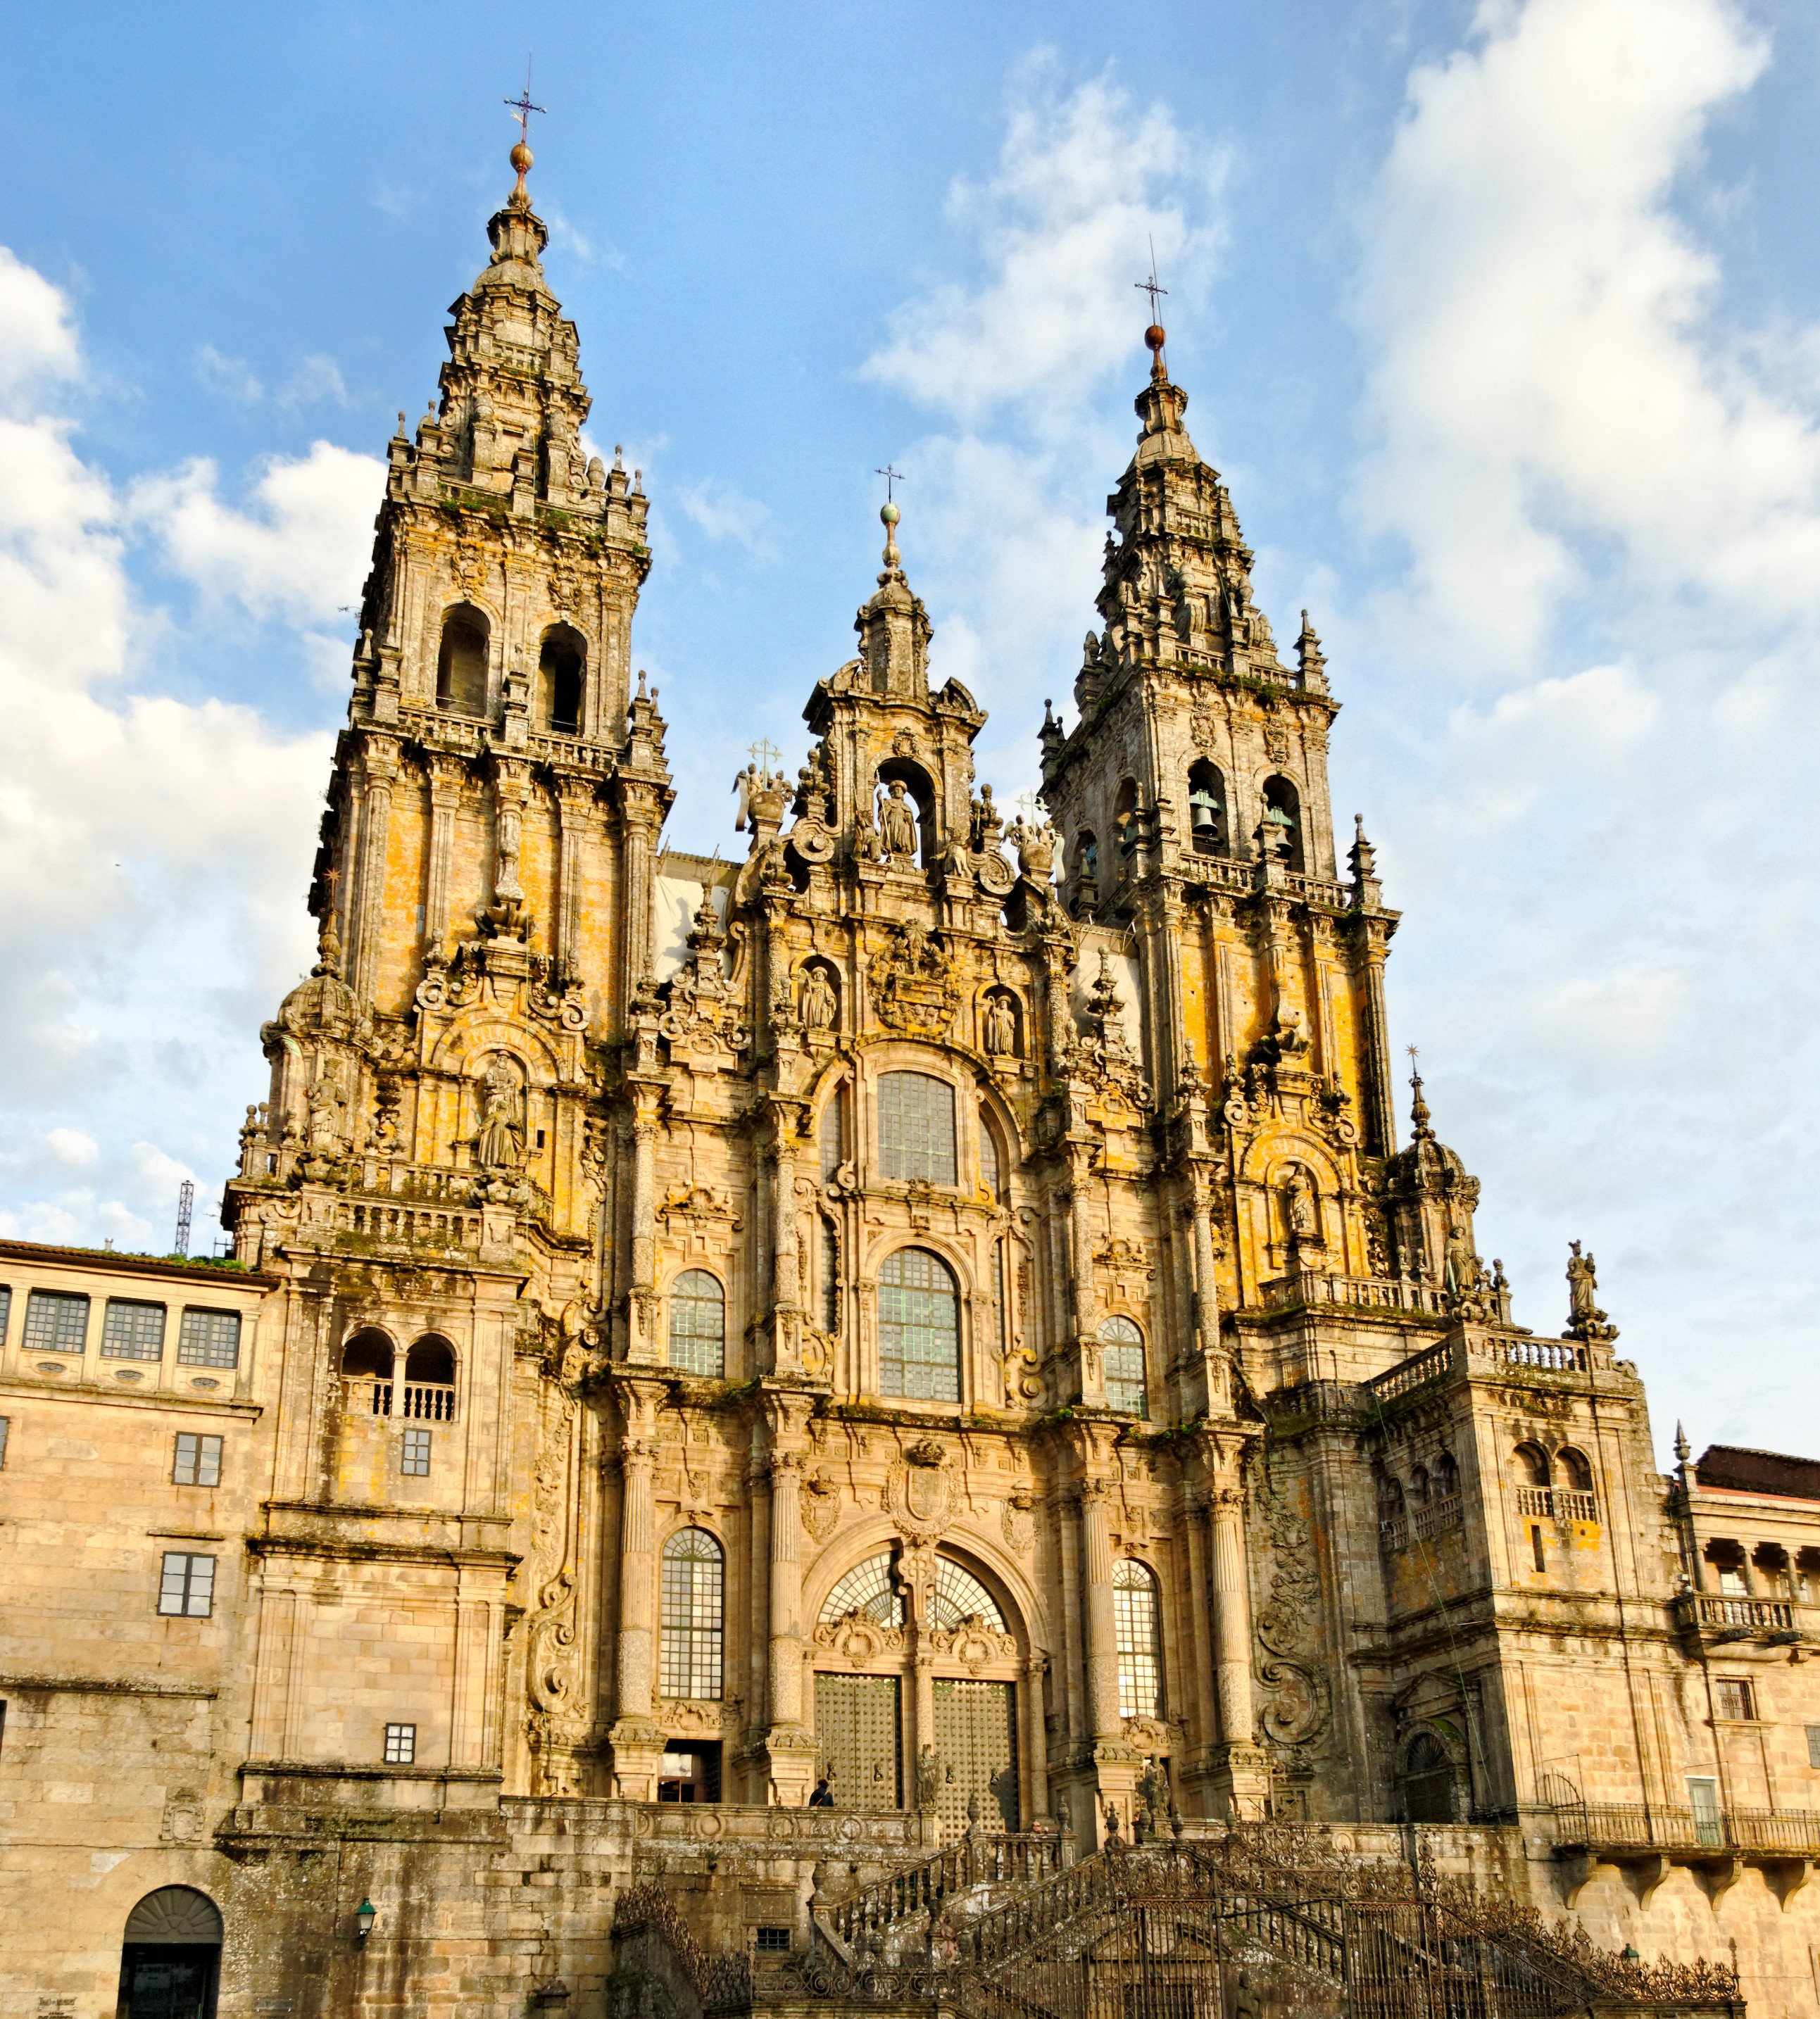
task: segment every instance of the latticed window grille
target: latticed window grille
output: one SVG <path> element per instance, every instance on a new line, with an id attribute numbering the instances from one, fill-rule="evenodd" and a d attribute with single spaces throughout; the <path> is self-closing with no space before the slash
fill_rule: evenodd
<path id="1" fill-rule="evenodd" d="M 995 1198 L 999 1196 L 1002 1185 L 1002 1169 L 998 1144 L 992 1125 L 982 1112 L 979 1119 L 979 1163 L 981 1183 L 984 1190 Z"/>
<path id="2" fill-rule="evenodd" d="M 1115 1564 L 1112 1582 L 1120 1713 L 1124 1717 L 1158 1718 L 1163 1716 L 1160 1627 L 1156 1582 L 1148 1568 L 1129 1558 L 1122 1558 Z"/>
<path id="3" fill-rule="evenodd" d="M 946 1401 L 959 1400 L 959 1300 L 954 1279 L 944 1264 L 929 1251 L 909 1247 L 895 1252 L 881 1267 L 879 1281 L 879 1387 L 882 1395 Z"/>
<path id="4" fill-rule="evenodd" d="M 988 1627 L 1001 1633 L 1006 1630 L 1003 1616 L 997 1603 L 981 1582 L 962 1566 L 944 1557 L 938 1559 L 932 1609 L 932 1626 L 942 1629 L 952 1629 L 971 1617 L 978 1617 Z"/>
<path id="5" fill-rule="evenodd" d="M 401 1452 L 401 1473 L 404 1477 L 427 1477 L 430 1472 L 432 1433 L 426 1429 L 408 1428 L 403 1431 Z"/>
<path id="6" fill-rule="evenodd" d="M 385 1763 L 411 1764 L 415 1763 L 415 1747 L 416 1729 L 415 1724 L 388 1723 L 385 1727 L 383 1758 Z"/>
<path id="7" fill-rule="evenodd" d="M 9 1331 L 12 1292 L 9 1286 L 0 1285 L 0 1346 L 3 1346 Z"/>
<path id="8" fill-rule="evenodd" d="M 187 1307 L 181 1317 L 177 1353 L 178 1364 L 230 1370 L 237 1367 L 241 1321 L 238 1313 Z"/>
<path id="9" fill-rule="evenodd" d="M 878 1126 L 881 1171 L 885 1177 L 952 1186 L 957 1183 L 954 1091 L 948 1082 L 925 1073 L 904 1071 L 882 1075 L 879 1082 Z"/>
<path id="10" fill-rule="evenodd" d="M 832 1336 L 840 1330 L 841 1300 L 839 1238 L 831 1222 L 821 1221 L 821 1263 L 824 1331 Z"/>
<path id="11" fill-rule="evenodd" d="M 23 1343 L 25 1350 L 81 1354 L 85 1347 L 90 1300 L 84 1295 L 34 1290 L 29 1295 Z"/>
<path id="12" fill-rule="evenodd" d="M 710 1378 L 721 1378 L 724 1371 L 725 1307 L 722 1287 L 713 1275 L 702 1270 L 683 1270 L 672 1286 L 669 1303 L 669 1357 L 672 1366 Z"/>
<path id="13" fill-rule="evenodd" d="M 172 1473 L 172 1483 L 213 1488 L 220 1484 L 223 1440 L 221 1436 L 179 1432 L 176 1436 Z"/>
<path id="14" fill-rule="evenodd" d="M 825 1183 L 833 1179 L 845 1157 L 843 1116 L 844 1088 L 836 1089 L 824 1107 L 819 1125 L 818 1140 L 821 1176 Z"/>
<path id="15" fill-rule="evenodd" d="M 667 1698 L 720 1699 L 722 1692 L 724 1561 L 720 1544 L 713 1535 L 700 1528 L 688 1528 L 673 1535 L 664 1546 L 662 1561 L 662 1612 L 660 1639 L 660 1694 Z"/>
<path id="16" fill-rule="evenodd" d="M 1100 1328 L 1105 1392 L 1109 1408 L 1142 1417 L 1148 1415 L 1144 1344 L 1141 1332 L 1133 1321 L 1120 1315 L 1107 1318 Z"/>
<path id="17" fill-rule="evenodd" d="M 165 1307 L 161 1303 L 110 1298 L 105 1307 L 101 1357 L 154 1361 L 161 1359 L 165 1320 Z"/>
<path id="18" fill-rule="evenodd" d="M 905 1623 L 902 1597 L 892 1577 L 892 1560 L 889 1553 L 881 1553 L 857 1564 L 837 1581 L 821 1608 L 818 1624 L 836 1623 L 854 1612 L 883 1626 L 901 1626 Z"/>

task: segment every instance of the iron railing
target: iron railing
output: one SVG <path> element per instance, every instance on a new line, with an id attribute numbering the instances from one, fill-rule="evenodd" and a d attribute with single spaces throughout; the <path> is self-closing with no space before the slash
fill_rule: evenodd
<path id="1" fill-rule="evenodd" d="M 1551 1840 L 1557 1847 L 1620 1851 L 1653 1850 L 1671 1853 L 1729 1852 L 1748 1855 L 1820 1858 L 1820 1811 L 1631 1803 L 1579 1803 L 1559 1804 L 1551 1811 L 1549 1826 Z"/>

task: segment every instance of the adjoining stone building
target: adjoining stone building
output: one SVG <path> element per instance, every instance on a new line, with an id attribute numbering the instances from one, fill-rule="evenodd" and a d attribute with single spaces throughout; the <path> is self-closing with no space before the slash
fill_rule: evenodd
<path id="1" fill-rule="evenodd" d="M 930 622 L 905 573 L 894 505 L 855 654 L 808 696 L 807 763 L 743 775 L 740 863 L 662 851 L 667 728 L 629 636 L 650 555 L 639 476 L 583 458 L 578 335 L 549 289 L 522 169 L 480 277 L 455 306 L 438 399 L 394 438 L 310 897 L 321 957 L 263 1032 L 272 1074 L 225 1197 L 236 1270 L 0 1249 L 16 1294 L 0 1378 L 13 1425 L 0 1492 L 13 1578 L 1 1637 L 6 2008 L 62 2014 L 604 2012 L 618 1900 L 660 1898 L 676 1941 L 798 1956 L 926 1868 L 968 1830 L 1030 1880 L 1168 1826 L 1189 1843 L 1267 1819 L 1366 1861 L 1427 1843 L 1445 1867 L 1648 1959 L 1735 1960 L 1761 2010 L 1818 2012 L 1820 1506 L 1800 1460 L 1668 1481 L 1655 1471 L 1644 1396 L 1575 1245 L 1562 1334 L 1517 1326 L 1503 1269 L 1479 1255 L 1477 1182 L 1437 1136 L 1418 1082 L 1402 1139 L 1382 976 L 1394 930 L 1362 828 L 1336 860 L 1325 767 L 1337 703 L 1312 625 L 1279 655 L 1227 489 L 1193 447 L 1157 329 L 1068 728 L 1045 710 L 1042 821 L 1005 821 L 971 756 L 984 716 L 959 682 L 929 683 Z M 52 1281 L 89 1296 L 237 1314 L 238 1359 L 194 1375 L 182 1314 L 129 1367 L 95 1334 L 51 1357 L 22 1314 Z M 206 1507 L 179 1475 L 190 1437 L 220 1439 Z"/>

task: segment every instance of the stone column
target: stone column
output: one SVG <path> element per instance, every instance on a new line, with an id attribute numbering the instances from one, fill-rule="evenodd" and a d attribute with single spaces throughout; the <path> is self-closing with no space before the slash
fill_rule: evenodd
<path id="1" fill-rule="evenodd" d="M 767 1691 L 770 1719 L 766 1736 L 770 1799 L 776 1806 L 800 1807 L 805 1803 L 814 1782 L 816 1757 L 814 1742 L 803 1724 L 804 1647 L 800 1614 L 800 1561 L 799 1488 L 802 1454 L 796 1449 L 780 1448 L 779 1438 L 799 1431 L 807 1405 L 779 1398 L 775 1404 L 770 1458 L 770 1538 Z"/>
<path id="2" fill-rule="evenodd" d="M 1195 1281 L 1195 1314 L 1203 1353 L 1211 1354 L 1220 1350 L 1220 1310 L 1211 1222 L 1211 1202 L 1207 1186 L 1198 1179 L 1193 1183 L 1192 1213 Z"/>
<path id="3" fill-rule="evenodd" d="M 625 806 L 624 831 L 623 919 L 625 935 L 622 1003 L 626 1010 L 649 970 L 653 843 L 656 823 L 642 796 Z"/>
<path id="4" fill-rule="evenodd" d="M 1365 991 L 1365 1086 L 1368 1147 L 1380 1155 L 1388 1156 L 1396 1152 L 1397 1140 L 1387 1013 L 1385 1001 L 1383 974 L 1385 953 L 1381 932 L 1369 923 L 1358 929 L 1366 935 L 1361 962 Z"/>
<path id="5" fill-rule="evenodd" d="M 1254 1721 L 1250 1659 L 1250 1623 L 1246 1572 L 1243 1493 L 1236 1485 L 1216 1488 L 1212 1495 L 1215 1663 L 1223 1738 L 1228 1746 L 1252 1745 Z"/>
<path id="6" fill-rule="evenodd" d="M 353 901 L 354 951 L 349 979 L 357 996 L 364 1003 L 373 1001 L 383 933 L 384 899 L 392 791 L 397 773 L 398 748 L 392 738 L 368 735 L 364 740 L 361 758 L 364 778 L 359 874 Z"/>
<path id="7" fill-rule="evenodd" d="M 655 1247 L 654 1224 L 654 1146 L 658 1123 L 641 1098 L 635 1113 L 631 1130 L 633 1155 L 630 1207 L 631 1258 L 627 1357 L 635 1362 L 655 1365 L 662 1358 L 652 1320 L 654 1307 Z"/>
<path id="8" fill-rule="evenodd" d="M 426 951 L 441 948 L 450 924 L 450 879 L 455 817 L 459 805 L 463 767 L 459 759 L 438 753 L 428 758 L 431 819 L 426 882 L 423 941 Z"/>
<path id="9" fill-rule="evenodd" d="M 799 1307 L 800 1285 L 796 1198 L 795 1129 L 792 1115 L 781 1108 L 774 1111 L 774 1137 L 772 1149 L 773 1183 L 771 1215 L 773 1242 L 772 1299 L 775 1307 L 792 1310 Z"/>
<path id="10" fill-rule="evenodd" d="M 1088 1708 L 1093 1735 L 1096 1738 L 1116 1737 L 1121 1734 L 1115 1626 L 1111 1583 L 1113 1557 L 1108 1502 L 1110 1488 L 1104 1480 L 1092 1478 L 1082 1481 L 1079 1489 L 1083 1562 L 1087 1597 L 1086 1649 Z"/>
<path id="11" fill-rule="evenodd" d="M 1216 1672 L 1213 1648 L 1209 1646 L 1208 1521 L 1209 1508 L 1206 1496 L 1184 1481 L 1179 1485 L 1177 1505 L 1187 1573 L 1187 1615 L 1195 1684 L 1191 1724 L 1199 1756 L 1206 1755 L 1218 1738 Z"/>
<path id="12" fill-rule="evenodd" d="M 558 974 L 565 981 L 575 977 L 579 962 L 582 906 L 582 860 L 585 844 L 593 821 L 594 790 L 592 780 L 564 774 L 558 778 L 560 846 L 558 868 L 558 896 L 554 939 Z"/>
<path id="13" fill-rule="evenodd" d="M 614 1793 L 622 1800 L 654 1800 L 663 1745 L 662 1736 L 654 1720 L 656 1639 L 653 1616 L 657 1588 L 653 1475 L 655 1412 L 663 1390 L 654 1380 L 629 1380 L 621 1375 L 614 1386 L 624 1426 L 619 1453 L 621 1499 L 618 1635 L 616 1651 L 616 1718 L 609 1735 L 612 1752 Z"/>
<path id="14" fill-rule="evenodd" d="M 1045 1693 L 1046 1657 L 1035 1653 L 1024 1663 L 1025 1747 L 1028 1783 L 1024 1826 L 1028 1828 L 1048 1819 L 1050 1802 L 1048 1777 Z"/>

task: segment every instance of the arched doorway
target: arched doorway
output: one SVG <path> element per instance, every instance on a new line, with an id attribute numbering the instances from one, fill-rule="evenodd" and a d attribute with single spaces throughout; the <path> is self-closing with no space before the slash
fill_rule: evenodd
<path id="1" fill-rule="evenodd" d="M 869 1556 L 839 1579 L 821 1606 L 815 1629 L 814 1719 L 819 1768 L 829 1779 L 836 1806 L 865 1810 L 912 1807 L 934 1811 L 944 1840 L 963 1834 L 973 1802 L 988 1831 L 1022 1828 L 1025 1775 L 1021 1770 L 1021 1732 L 1032 1709 L 1018 1702 L 1024 1665 L 1003 1604 L 967 1566 L 944 1553 L 901 1547 Z"/>
<path id="2" fill-rule="evenodd" d="M 124 1932 L 118 2019 L 214 2019 L 223 1932 L 221 1915 L 207 1896 L 188 1887 L 169 1886 L 151 1892 L 141 1899 L 129 1916 Z"/>

